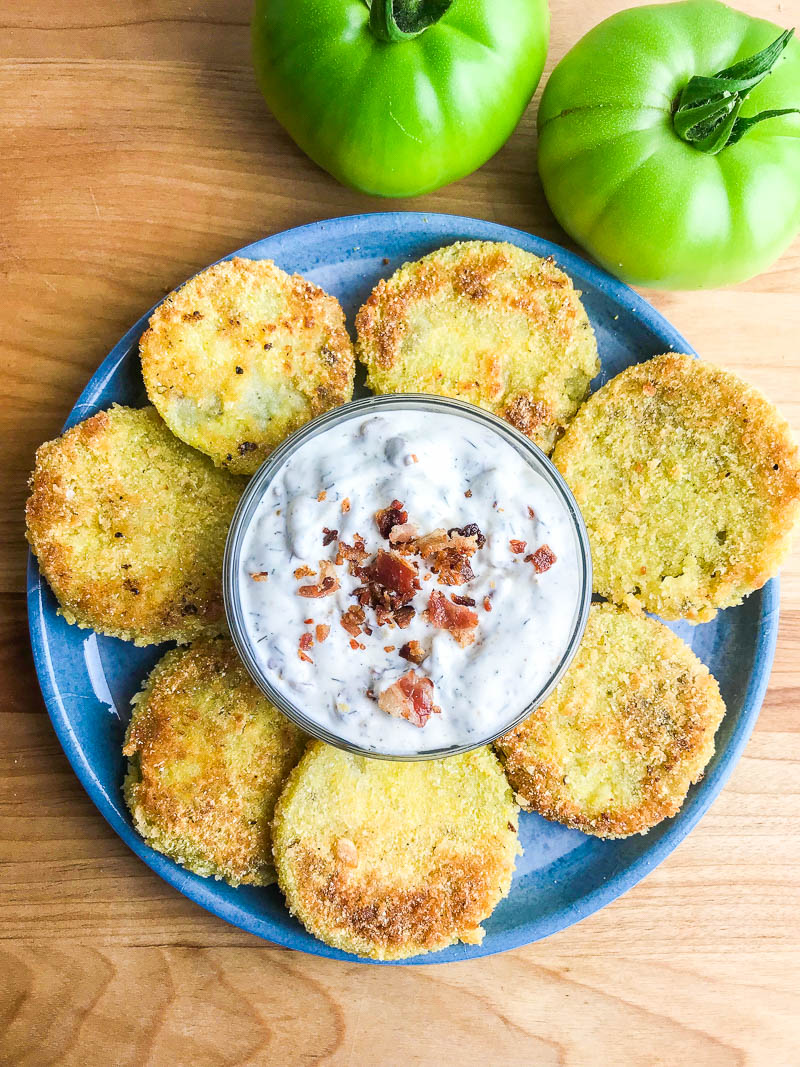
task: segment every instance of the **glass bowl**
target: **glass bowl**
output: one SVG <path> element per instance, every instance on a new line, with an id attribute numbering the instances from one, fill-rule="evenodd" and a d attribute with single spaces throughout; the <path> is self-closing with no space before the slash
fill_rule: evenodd
<path id="1" fill-rule="evenodd" d="M 308 734 L 331 745 L 368 757 L 401 760 L 434 759 L 465 752 L 491 742 L 518 724 L 543 702 L 564 674 L 579 646 L 586 624 L 591 600 L 592 578 L 590 549 L 585 525 L 576 501 L 559 472 L 541 449 L 507 422 L 471 404 L 427 394 L 393 394 L 357 400 L 336 408 L 307 423 L 283 442 L 265 461 L 249 482 L 236 509 L 227 538 L 223 567 L 223 591 L 226 616 L 233 642 L 250 675 L 272 704 Z M 304 443 L 349 420 L 395 410 L 409 410 L 426 413 L 433 417 L 442 412 L 481 424 L 509 443 L 561 499 L 569 516 L 575 540 L 576 555 L 581 570 L 570 638 L 564 654 L 542 688 L 522 707 L 510 708 L 508 719 L 501 729 L 463 744 L 411 753 L 391 753 L 362 747 L 324 727 L 273 685 L 254 652 L 253 643 L 245 624 L 240 594 L 239 577 L 243 542 L 254 513 L 274 478 L 288 460 Z"/>

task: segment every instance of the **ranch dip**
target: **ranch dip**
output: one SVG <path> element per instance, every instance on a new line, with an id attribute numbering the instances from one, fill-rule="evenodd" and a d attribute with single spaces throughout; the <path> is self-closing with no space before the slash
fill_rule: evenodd
<path id="1" fill-rule="evenodd" d="M 396 755 L 412 755 L 480 743 L 505 729 L 550 682 L 573 638 L 583 579 L 574 522 L 562 498 L 501 435 L 485 424 L 453 414 L 387 408 L 382 414 L 353 416 L 303 441 L 274 474 L 243 533 L 237 578 L 245 635 L 262 675 L 292 706 L 333 735 L 364 750 Z"/>

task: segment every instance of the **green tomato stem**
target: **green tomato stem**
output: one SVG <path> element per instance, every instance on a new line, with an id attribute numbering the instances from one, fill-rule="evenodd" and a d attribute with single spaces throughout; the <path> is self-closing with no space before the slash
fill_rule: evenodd
<path id="1" fill-rule="evenodd" d="M 763 121 L 781 115 L 800 112 L 798 108 L 774 109 L 763 111 L 749 118 L 740 118 L 739 113 L 748 93 L 771 72 L 793 35 L 794 29 L 785 31 L 765 49 L 709 77 L 700 75 L 691 78 L 679 95 L 673 115 L 673 127 L 678 136 L 693 147 L 707 154 L 716 154 L 739 140 L 754 126 Z"/>
<path id="2" fill-rule="evenodd" d="M 442 18 L 455 0 L 370 0 L 365 0 L 370 8 L 370 29 L 377 38 L 388 43 L 395 43 L 412 39 L 416 37 Z"/>

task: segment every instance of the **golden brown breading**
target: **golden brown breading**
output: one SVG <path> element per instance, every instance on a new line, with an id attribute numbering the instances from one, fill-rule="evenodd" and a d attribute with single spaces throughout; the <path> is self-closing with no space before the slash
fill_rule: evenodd
<path id="1" fill-rule="evenodd" d="M 548 818 L 599 837 L 614 838 L 644 832 L 679 811 L 690 785 L 699 780 L 714 751 L 714 735 L 726 711 L 716 681 L 688 647 L 663 624 L 644 615 L 608 604 L 593 604 L 582 644 L 566 675 L 546 701 L 521 724 L 494 743 L 504 761 L 506 773 L 523 806 Z"/>
<path id="2" fill-rule="evenodd" d="M 800 458 L 787 423 L 762 394 L 730 373 L 686 355 L 666 354 L 628 368 L 596 392 L 580 410 L 552 457 L 575 495 L 587 525 L 592 550 L 595 591 L 619 603 L 637 603 L 667 619 L 686 618 L 695 623 L 712 619 L 718 609 L 736 604 L 774 575 L 790 547 L 791 536 L 800 515 Z"/>
<path id="3" fill-rule="evenodd" d="M 143 375 L 148 395 L 172 431 L 189 444 L 211 456 L 215 463 L 239 474 L 252 474 L 266 457 L 283 439 L 310 419 L 352 398 L 355 359 L 339 301 L 298 275 L 287 275 L 271 261 L 235 258 L 207 268 L 169 296 L 154 312 L 140 345 Z"/>
<path id="4" fill-rule="evenodd" d="M 289 778 L 277 805 L 273 830 L 274 854 L 279 883 L 290 909 L 313 934 L 329 945 L 373 959 L 399 959 L 446 947 L 457 940 L 478 944 L 484 935 L 480 924 L 508 892 L 517 852 L 517 808 L 499 764 L 489 747 L 441 760 L 402 762 L 368 759 L 314 741 Z"/>
<path id="5" fill-rule="evenodd" d="M 169 640 L 187 642 L 200 635 L 223 632 L 225 628 L 221 583 L 222 558 L 227 531 L 244 482 L 214 467 L 209 460 L 174 437 L 151 407 L 139 410 L 116 406 L 89 418 L 38 449 L 26 511 L 27 537 L 67 621 L 143 645 Z"/>
<path id="6" fill-rule="evenodd" d="M 588 392 L 589 381 L 600 370 L 595 338 L 585 310 L 568 276 L 554 264 L 506 243 L 471 241 L 445 247 L 399 269 L 389 280 L 381 280 L 357 315 L 357 353 L 368 369 L 367 385 L 377 393 L 427 392 L 466 400 L 504 418 L 549 453 Z"/>
<path id="7" fill-rule="evenodd" d="M 133 699 L 133 712 L 122 753 L 130 759 L 123 791 L 137 829 L 151 846 L 200 875 L 224 879 L 231 884 L 267 885 L 275 880 L 270 828 L 275 802 L 288 773 L 301 756 L 306 736 L 270 704 L 251 680 L 228 639 L 216 639 L 167 653 L 152 671 L 142 692 Z"/>

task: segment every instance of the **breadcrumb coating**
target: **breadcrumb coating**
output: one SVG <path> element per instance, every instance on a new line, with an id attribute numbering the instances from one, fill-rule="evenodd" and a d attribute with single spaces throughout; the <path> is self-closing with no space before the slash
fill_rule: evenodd
<path id="1" fill-rule="evenodd" d="M 592 552 L 595 591 L 616 602 L 640 606 L 670 620 L 685 618 L 694 623 L 711 620 L 718 609 L 735 605 L 774 575 L 788 552 L 800 513 L 800 458 L 787 423 L 762 394 L 727 371 L 687 355 L 666 354 L 628 368 L 597 391 L 581 409 L 552 457 L 575 495 L 587 525 Z"/>
<path id="2" fill-rule="evenodd" d="M 489 747 L 440 760 L 406 762 L 366 759 L 314 741 L 291 775 L 276 808 L 273 838 L 278 881 L 290 909 L 312 934 L 333 947 L 378 960 L 399 959 L 447 947 L 457 941 L 480 943 L 484 932 L 480 924 L 509 890 L 517 848 L 517 806 L 497 760 Z"/>
<path id="3" fill-rule="evenodd" d="M 470 241 L 444 247 L 415 262 L 406 264 L 387 280 L 381 280 L 357 315 L 357 355 L 368 369 L 367 384 L 376 393 L 425 392 L 466 400 L 506 419 L 548 453 L 588 393 L 589 382 L 600 369 L 594 334 L 580 299 L 568 276 L 549 259 L 542 259 L 508 243 Z"/>
<path id="4" fill-rule="evenodd" d="M 716 681 L 692 650 L 659 621 L 609 604 L 594 604 L 578 655 L 553 693 L 532 715 L 495 743 L 509 779 L 523 807 L 575 829 L 604 838 L 616 838 L 644 832 L 678 812 L 692 783 L 698 782 L 714 752 L 714 735 L 726 711 Z"/>
<path id="5" fill-rule="evenodd" d="M 221 578 L 224 543 L 244 482 L 214 467 L 208 459 L 173 437 L 153 408 L 135 409 L 115 405 L 80 423 L 38 449 L 26 508 L 27 538 L 68 622 L 143 645 L 172 640 L 184 643 L 201 636 L 225 631 Z"/>
<path id="6" fill-rule="evenodd" d="M 270 828 L 275 802 L 285 779 L 302 754 L 306 739 L 302 732 L 275 709 L 252 682 L 229 640 L 223 638 L 168 652 L 155 667 L 135 701 L 122 753 L 130 759 L 123 792 L 137 830 L 153 848 L 167 855 L 195 873 L 237 884 L 267 885 L 275 881 Z"/>
<path id="7" fill-rule="evenodd" d="M 173 293 L 156 309 L 140 342 L 142 369 L 149 398 L 176 436 L 209 455 L 215 463 L 239 474 L 251 475 L 276 446 L 306 421 L 352 398 L 355 358 L 341 307 L 336 299 L 297 274 L 289 276 L 269 260 L 233 259 L 210 266 Z"/>

